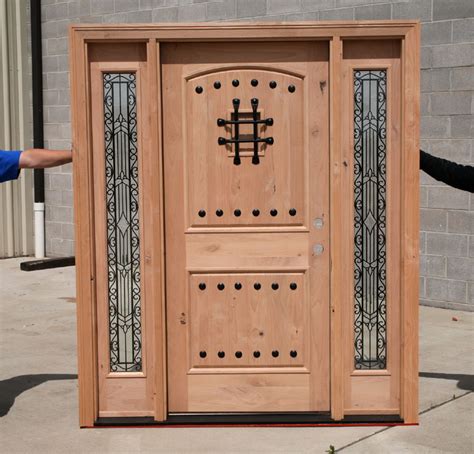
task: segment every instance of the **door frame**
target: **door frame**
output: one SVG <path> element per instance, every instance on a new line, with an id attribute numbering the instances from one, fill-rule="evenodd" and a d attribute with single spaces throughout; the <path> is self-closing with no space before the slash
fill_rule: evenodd
<path id="1" fill-rule="evenodd" d="M 420 25 L 418 21 L 332 21 L 328 22 L 298 22 L 282 23 L 260 22 L 245 23 L 149 24 L 106 25 L 100 24 L 71 25 L 69 29 L 74 159 L 73 163 L 76 255 L 79 393 L 79 422 L 81 427 L 93 427 L 98 417 L 98 384 L 97 361 L 96 276 L 94 198 L 89 62 L 90 45 L 96 43 L 142 42 L 146 47 L 150 99 L 154 99 L 146 119 L 149 132 L 144 139 L 144 147 L 154 147 L 155 153 L 144 153 L 144 183 L 148 191 L 144 203 L 150 215 L 144 222 L 151 231 L 144 246 L 143 275 L 151 277 L 146 285 L 146 298 L 153 303 L 154 317 L 155 420 L 167 420 L 166 346 L 164 280 L 164 254 L 161 104 L 160 42 L 178 42 L 316 40 L 327 41 L 329 46 L 329 86 L 330 220 L 343 219 L 344 187 L 351 176 L 344 157 L 343 125 L 344 121 L 342 76 L 344 43 L 351 40 L 398 40 L 400 44 L 401 85 L 400 102 L 401 173 L 399 225 L 401 242 L 400 249 L 400 416 L 405 423 L 418 423 L 418 344 L 419 136 Z M 347 275 L 347 251 L 343 244 L 344 233 L 341 223 L 330 222 L 330 385 L 331 419 L 337 422 L 349 413 L 345 408 L 344 397 L 347 372 L 343 332 L 346 321 L 344 315 L 352 307 L 341 284 Z M 158 178 L 150 171 L 159 168 Z M 160 222 L 151 223 L 152 216 Z"/>

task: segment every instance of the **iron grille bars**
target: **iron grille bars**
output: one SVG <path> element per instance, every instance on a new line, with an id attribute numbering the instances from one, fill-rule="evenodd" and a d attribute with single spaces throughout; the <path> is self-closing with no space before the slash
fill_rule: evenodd
<path id="1" fill-rule="evenodd" d="M 140 260 L 138 170 L 136 90 L 136 75 L 132 73 L 103 73 L 104 99 L 105 147 L 106 197 L 108 281 L 109 319 L 110 372 L 134 372 L 142 370 L 141 329 Z"/>
<path id="2" fill-rule="evenodd" d="M 261 162 L 258 155 L 259 143 L 265 143 L 273 146 L 274 141 L 273 137 L 261 138 L 258 135 L 258 124 L 264 124 L 267 126 L 273 126 L 273 118 L 271 118 L 260 120 L 258 110 L 259 101 L 256 97 L 251 99 L 252 115 L 252 120 L 243 120 L 240 116 L 241 112 L 239 112 L 240 103 L 240 99 L 234 98 L 232 102 L 234 110 L 230 121 L 222 118 L 217 118 L 217 125 L 220 127 L 224 127 L 227 125 L 234 125 L 234 135 L 230 140 L 223 137 L 218 137 L 218 144 L 221 145 L 234 144 L 234 165 L 241 165 L 240 152 L 240 143 L 253 143 L 254 147 L 254 152 L 252 158 L 252 164 L 257 165 Z M 253 124 L 253 137 L 251 138 L 241 136 L 239 130 L 239 124 Z"/>
<path id="3" fill-rule="evenodd" d="M 386 181 L 386 105 L 387 83 L 386 70 L 355 70 L 354 75 L 354 245 L 354 327 L 355 369 L 386 369 Z"/>

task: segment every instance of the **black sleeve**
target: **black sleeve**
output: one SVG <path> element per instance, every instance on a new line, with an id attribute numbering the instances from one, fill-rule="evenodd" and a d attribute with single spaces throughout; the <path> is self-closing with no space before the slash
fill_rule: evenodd
<path id="1" fill-rule="evenodd" d="M 420 149 L 420 169 L 422 170 L 435 179 L 445 183 L 455 188 L 474 193 L 474 167 L 472 166 L 457 164 L 457 163 L 433 156 Z"/>

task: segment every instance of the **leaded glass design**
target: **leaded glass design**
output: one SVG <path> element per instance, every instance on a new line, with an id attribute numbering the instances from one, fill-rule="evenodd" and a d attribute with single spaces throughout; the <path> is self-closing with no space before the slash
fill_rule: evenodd
<path id="1" fill-rule="evenodd" d="M 355 369 L 386 369 L 386 109 L 387 79 L 386 70 L 355 70 L 354 75 L 354 234 L 355 253 L 354 262 L 355 360 Z"/>
<path id="2" fill-rule="evenodd" d="M 134 372 L 142 370 L 141 327 L 140 262 L 138 166 L 136 93 L 136 75 L 132 73 L 103 73 L 104 99 L 106 198 L 107 226 L 108 292 L 109 314 L 110 372 Z"/>

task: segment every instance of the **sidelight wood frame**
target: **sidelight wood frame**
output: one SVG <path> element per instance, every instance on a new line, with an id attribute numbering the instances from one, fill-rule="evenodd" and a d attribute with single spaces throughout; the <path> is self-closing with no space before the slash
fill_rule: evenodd
<path id="1" fill-rule="evenodd" d="M 164 282 L 164 255 L 161 102 L 160 59 L 160 42 L 175 42 L 323 40 L 329 42 L 330 137 L 330 253 L 331 265 L 330 288 L 330 343 L 331 419 L 342 420 L 345 415 L 344 398 L 347 367 L 343 345 L 344 313 L 351 310 L 352 300 L 348 301 L 347 292 L 341 284 L 347 274 L 347 252 L 341 239 L 346 234 L 341 223 L 334 222 L 344 216 L 344 187 L 352 169 L 345 164 L 345 152 L 342 137 L 344 118 L 344 92 L 342 84 L 344 42 L 355 39 L 374 40 L 386 39 L 399 40 L 401 44 L 400 138 L 401 147 L 399 223 L 401 243 L 399 252 L 400 258 L 400 417 L 407 423 L 418 423 L 418 303 L 419 167 L 419 72 L 420 26 L 418 21 L 349 21 L 345 22 L 237 23 L 104 25 L 100 24 L 72 25 L 69 30 L 72 101 L 74 194 L 77 285 L 78 361 L 79 387 L 79 422 L 82 427 L 93 427 L 98 418 L 97 324 L 96 316 L 97 288 L 96 276 L 93 161 L 92 157 L 91 88 L 89 70 L 89 47 L 91 43 L 141 42 L 146 45 L 150 97 L 157 100 L 150 108 L 146 120 L 151 129 L 147 140 L 157 152 L 144 157 L 145 179 L 149 189 L 144 202 L 159 222 L 144 224 L 153 231 L 144 247 L 143 256 L 144 275 L 153 277 L 147 288 L 147 296 L 153 305 L 154 319 L 155 421 L 167 420 L 166 349 Z M 158 173 L 152 174 L 152 168 L 158 169 Z"/>

